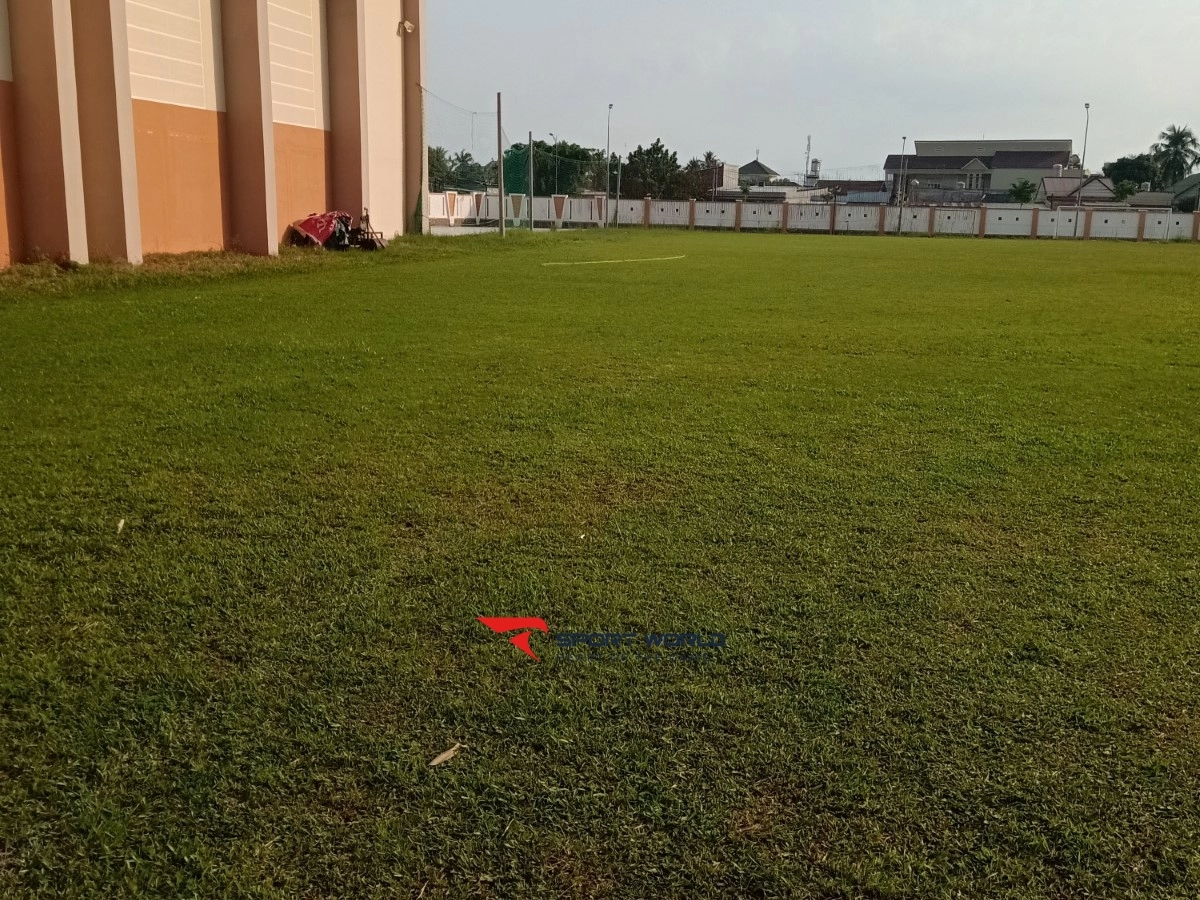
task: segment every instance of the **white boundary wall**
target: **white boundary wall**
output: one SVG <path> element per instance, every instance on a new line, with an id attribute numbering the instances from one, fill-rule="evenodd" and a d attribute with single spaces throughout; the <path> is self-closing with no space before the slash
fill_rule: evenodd
<path id="1" fill-rule="evenodd" d="M 624 199 L 614 202 L 616 224 L 623 227 L 658 227 L 802 233 L 947 235 L 989 237 L 1154 241 L 1200 239 L 1200 215 L 1156 210 L 1113 209 L 1057 210 L 1010 206 L 986 208 L 889 207 L 861 204 L 758 203 Z M 598 227 L 604 223 L 604 197 L 533 198 L 535 223 L 552 227 Z M 478 194 L 430 194 L 430 219 L 437 225 L 468 225 L 497 219 L 497 197 Z M 530 221 L 527 197 L 506 197 L 506 218 L 515 223 Z"/>

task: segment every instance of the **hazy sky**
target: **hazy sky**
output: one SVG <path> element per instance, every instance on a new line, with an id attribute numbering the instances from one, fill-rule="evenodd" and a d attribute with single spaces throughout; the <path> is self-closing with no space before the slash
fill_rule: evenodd
<path id="1" fill-rule="evenodd" d="M 1093 104 L 1088 168 L 1128 153 L 1143 152 L 1168 123 L 1200 125 L 1200 0 L 833 0 L 817 3 L 806 0 L 500 0 L 427 0 L 428 89 L 466 109 L 493 109 L 496 90 L 505 93 L 505 132 L 516 141 L 529 131 L 602 148 L 608 103 L 614 103 L 612 141 L 615 153 L 661 138 L 685 160 L 710 149 L 727 161 L 744 164 L 761 148 L 762 160 L 784 174 L 802 170 L 808 133 L 827 171 L 881 165 L 888 152 L 899 152 L 902 138 L 1073 138 L 1079 153 L 1084 135 L 1084 101 Z M 437 108 L 430 110 L 431 143 L 463 133 L 462 116 Z"/>

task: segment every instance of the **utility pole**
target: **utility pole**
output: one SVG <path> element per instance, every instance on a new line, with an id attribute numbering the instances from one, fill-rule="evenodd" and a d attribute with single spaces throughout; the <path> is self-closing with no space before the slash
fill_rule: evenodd
<path id="1" fill-rule="evenodd" d="M 900 179 L 897 189 L 899 202 L 899 210 L 897 234 L 901 234 L 903 226 L 904 202 L 905 198 L 904 193 L 907 164 L 906 154 L 907 136 L 902 136 L 902 153 L 900 173 L 899 177 Z"/>
<path id="2" fill-rule="evenodd" d="M 1083 197 L 1082 192 L 1084 185 L 1084 176 L 1086 160 L 1088 137 L 1090 129 L 1090 101 L 1085 106 L 1086 119 L 1085 126 L 1085 136 L 1083 149 L 1083 153 L 1080 164 L 1080 170 L 1079 185 L 1077 193 L 1077 207 L 1074 237 L 1079 238 L 1079 221 L 1083 216 Z"/>
<path id="3" fill-rule="evenodd" d="M 618 169 L 617 184 L 615 212 L 614 211 L 613 222 L 614 226 L 619 227 L 619 206 L 621 198 L 621 181 L 623 165 L 623 157 L 619 157 L 618 162 Z"/>
<path id="4" fill-rule="evenodd" d="M 502 111 L 502 95 L 498 91 L 497 96 L 497 145 L 498 149 L 497 162 L 498 195 L 499 207 L 499 232 L 502 238 L 506 233 L 505 207 L 503 144 Z"/>
<path id="5" fill-rule="evenodd" d="M 610 103 L 608 106 L 608 121 L 606 147 L 606 151 L 604 163 L 605 167 L 605 194 L 606 198 L 605 211 L 606 211 L 604 227 L 608 228 L 608 218 L 607 214 L 609 202 L 611 198 L 611 171 L 610 167 L 611 151 L 611 124 L 612 112 L 614 104 Z"/>
<path id="6" fill-rule="evenodd" d="M 531 232 L 535 231 L 534 222 L 533 204 L 534 192 L 534 151 L 533 134 L 531 130 L 529 133 L 529 192 L 528 201 L 529 205 L 530 227 Z"/>

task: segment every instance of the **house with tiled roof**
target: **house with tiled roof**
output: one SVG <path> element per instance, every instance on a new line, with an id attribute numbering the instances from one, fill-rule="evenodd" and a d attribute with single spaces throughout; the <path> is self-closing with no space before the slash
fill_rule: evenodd
<path id="1" fill-rule="evenodd" d="M 913 154 L 889 154 L 884 165 L 894 196 L 903 176 L 905 183 L 919 182 L 921 191 L 958 191 L 979 192 L 981 196 L 1005 195 L 1012 186 L 1023 179 L 1038 184 L 1044 178 L 1068 173 L 1079 163 L 1072 153 L 1072 140 L 966 141 L 915 141 Z"/>
<path id="2" fill-rule="evenodd" d="M 1086 176 L 1082 181 L 1076 176 L 1055 176 L 1042 178 L 1035 203 L 1051 208 L 1087 206 L 1118 206 L 1115 194 L 1115 188 L 1111 180 L 1101 175 Z"/>
<path id="3" fill-rule="evenodd" d="M 739 183 L 749 185 L 765 185 L 780 177 L 778 172 L 767 166 L 757 159 L 741 167 L 739 171 Z"/>

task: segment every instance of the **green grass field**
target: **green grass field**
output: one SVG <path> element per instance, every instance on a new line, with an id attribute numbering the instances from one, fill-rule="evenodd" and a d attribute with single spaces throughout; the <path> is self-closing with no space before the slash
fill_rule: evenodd
<path id="1" fill-rule="evenodd" d="M 494 898 L 1195 897 L 1200 890 L 1200 254 L 1197 246 L 620 232 L 404 242 L 379 257 L 341 256 L 212 277 L 67 274 L 0 299 L 0 896 Z M 474 620 L 479 616 L 542 616 L 554 632 L 724 631 L 729 645 L 714 661 L 661 664 L 564 662 L 538 633 L 539 665 Z M 541 262 L 682 255 L 672 262 L 545 268 Z M 436 769 L 429 760 L 458 742 L 466 748 Z"/>

